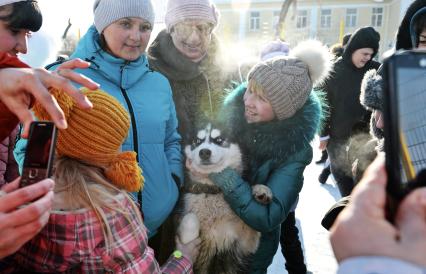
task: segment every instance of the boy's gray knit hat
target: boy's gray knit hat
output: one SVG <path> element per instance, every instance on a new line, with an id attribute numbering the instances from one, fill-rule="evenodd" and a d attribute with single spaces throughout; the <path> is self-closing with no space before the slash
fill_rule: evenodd
<path id="1" fill-rule="evenodd" d="M 93 7 L 94 15 L 94 24 L 98 32 L 101 33 L 109 25 L 115 21 L 127 17 L 138 17 L 143 19 L 149 22 L 153 27 L 155 18 L 154 10 L 152 4 L 150 0 L 96 0 Z"/>
<path id="2" fill-rule="evenodd" d="M 248 76 L 249 82 L 252 78 L 256 83 L 262 87 L 264 94 L 271 104 L 276 117 L 280 120 L 286 119 L 294 115 L 296 111 L 300 109 L 305 103 L 312 89 L 312 82 L 309 76 L 308 66 L 301 61 L 293 57 L 276 57 L 259 63 L 253 67 Z"/>

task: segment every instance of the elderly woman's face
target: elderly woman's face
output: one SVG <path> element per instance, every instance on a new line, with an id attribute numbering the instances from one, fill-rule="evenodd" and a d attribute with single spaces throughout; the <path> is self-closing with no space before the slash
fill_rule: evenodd
<path id="1" fill-rule="evenodd" d="M 209 23 L 202 20 L 187 20 L 178 23 L 171 29 L 171 35 L 174 45 L 183 55 L 189 59 L 194 62 L 198 62 L 206 55 L 208 46 L 209 46 L 211 39 L 211 35 L 213 28 L 212 24 Z"/>
<path id="2" fill-rule="evenodd" d="M 103 33 L 107 47 L 107 51 L 113 55 L 124 60 L 133 61 L 139 58 L 145 51 L 151 35 L 152 28 L 151 24 L 143 19 L 135 17 L 126 17 L 118 20 L 106 27 Z"/>

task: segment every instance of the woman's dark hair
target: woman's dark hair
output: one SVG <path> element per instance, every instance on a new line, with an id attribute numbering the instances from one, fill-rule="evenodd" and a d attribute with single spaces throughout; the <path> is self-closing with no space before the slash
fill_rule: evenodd
<path id="1" fill-rule="evenodd" d="M 42 22 L 42 15 L 40 10 L 36 1 L 27 0 L 29 1 L 24 1 L 16 2 L 12 4 L 0 6 L 0 12 L 4 11 L 8 11 L 8 15 L 4 16 L 0 16 L 0 20 L 2 20 L 6 22 L 10 28 L 17 29 L 27 29 L 33 32 L 37 31 L 41 28 Z"/>
<path id="2" fill-rule="evenodd" d="M 419 35 L 424 31 L 422 30 L 426 30 L 426 9 L 425 12 L 421 14 L 417 20 L 416 19 L 415 26 L 415 32 L 417 36 L 417 45 L 418 47 L 419 38 L 418 40 Z"/>

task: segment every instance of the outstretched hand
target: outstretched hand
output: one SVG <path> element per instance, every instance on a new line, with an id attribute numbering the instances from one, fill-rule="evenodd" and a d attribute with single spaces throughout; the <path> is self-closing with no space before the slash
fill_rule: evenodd
<path id="1" fill-rule="evenodd" d="M 359 256 L 384 256 L 402 259 L 422 266 L 426 266 L 424 258 L 426 251 L 426 188 L 421 188 L 412 192 L 403 200 L 398 209 L 396 217 L 396 226 L 392 225 L 385 217 L 386 187 L 387 178 L 384 163 L 384 156 L 379 156 L 368 168 L 362 180 L 353 191 L 351 202 L 339 215 L 336 221 L 330 230 L 330 239 L 336 258 L 339 262 L 346 259 Z"/>
<path id="2" fill-rule="evenodd" d="M 48 91 L 49 86 L 62 90 L 71 96 L 82 109 L 89 109 L 93 106 L 88 99 L 77 88 L 72 85 L 71 80 L 90 89 L 96 89 L 100 86 L 83 75 L 71 71 L 74 68 L 87 68 L 90 64 L 79 59 L 75 59 L 62 64 L 56 72 L 50 72 L 44 69 L 18 68 L 8 68 L 0 69 L 0 81 L 2 84 L 0 88 L 0 99 L 8 108 L 12 112 L 13 112 L 24 125 L 24 129 L 22 137 L 28 138 L 30 124 L 33 120 L 33 116 L 29 109 L 32 96 L 45 108 L 58 128 L 65 129 L 67 125 L 63 112 L 53 97 Z"/>

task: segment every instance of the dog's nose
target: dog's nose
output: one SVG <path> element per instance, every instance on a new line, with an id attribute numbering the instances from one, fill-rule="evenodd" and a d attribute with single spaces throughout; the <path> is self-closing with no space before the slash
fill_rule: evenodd
<path id="1" fill-rule="evenodd" d="M 211 156 L 211 150 L 207 149 L 202 149 L 199 151 L 199 155 L 202 160 L 208 160 Z"/>

